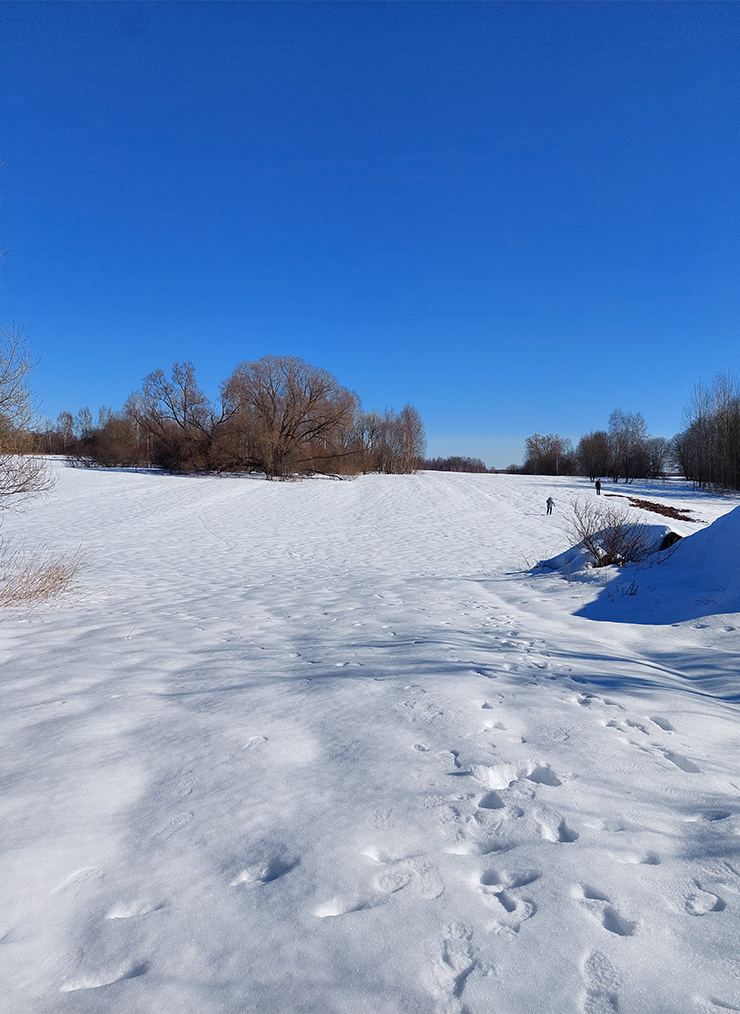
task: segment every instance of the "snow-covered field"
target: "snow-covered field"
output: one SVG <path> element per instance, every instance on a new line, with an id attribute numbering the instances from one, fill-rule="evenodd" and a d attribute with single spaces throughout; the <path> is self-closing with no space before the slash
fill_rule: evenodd
<path id="1" fill-rule="evenodd" d="M 602 572 L 582 582 L 526 569 L 566 548 L 563 517 L 574 494 L 594 495 L 583 480 L 433 473 L 280 483 L 248 478 L 188 478 L 59 468 L 57 490 L 24 518 L 7 518 L 2 533 L 84 548 L 80 587 L 56 603 L 1 614 L 0 1009 L 4 1014 L 123 1012 L 127 1014 L 461 1014 L 683 1014 L 740 1010 L 740 595 L 739 501 L 693 493 L 682 484 L 636 484 L 626 492 L 692 509 L 706 524 L 670 523 L 694 539 L 682 542 L 667 564 L 637 573 L 637 595 L 622 594 L 633 580 Z M 635 510 L 635 517 L 657 524 L 666 519 Z M 549 493 L 557 503 L 552 518 L 543 511 Z"/>

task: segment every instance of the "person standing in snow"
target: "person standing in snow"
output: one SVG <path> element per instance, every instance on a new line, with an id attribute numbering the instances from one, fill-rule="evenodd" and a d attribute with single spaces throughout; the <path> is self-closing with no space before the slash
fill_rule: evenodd
<path id="1" fill-rule="evenodd" d="M 546 502 L 547 510 L 547 515 L 551 515 L 554 505 L 554 500 L 549 496 Z"/>
<path id="2" fill-rule="evenodd" d="M 597 478 L 595 482 L 595 487 L 596 493 L 597 495 L 601 495 L 601 482 L 599 478 Z"/>

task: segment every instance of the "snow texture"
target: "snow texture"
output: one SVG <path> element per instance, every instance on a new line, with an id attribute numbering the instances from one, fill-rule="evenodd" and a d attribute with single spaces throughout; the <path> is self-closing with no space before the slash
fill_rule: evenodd
<path id="1" fill-rule="evenodd" d="M 581 480 L 433 473 L 280 483 L 254 478 L 198 478 L 59 468 L 57 490 L 23 518 L 6 518 L 3 534 L 84 550 L 80 587 L 57 603 L 2 613 L 0 1009 L 5 1014 L 238 1014 L 683 1014 L 740 1010 L 740 729 L 738 725 L 740 514 L 736 500 L 695 493 L 681 483 L 635 484 L 630 493 L 691 509 L 703 523 L 671 523 L 685 538 L 663 565 L 582 574 L 531 573 L 534 563 L 568 549 L 563 534 L 568 501 L 590 490 Z M 634 519 L 651 524 L 657 516 L 632 508 Z M 544 499 L 552 493 L 557 507 L 547 518 Z"/>

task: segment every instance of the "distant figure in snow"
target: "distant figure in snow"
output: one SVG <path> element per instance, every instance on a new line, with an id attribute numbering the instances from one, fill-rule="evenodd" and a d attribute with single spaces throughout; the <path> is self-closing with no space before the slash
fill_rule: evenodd
<path id="1" fill-rule="evenodd" d="M 547 510 L 547 515 L 551 515 L 554 505 L 554 500 L 549 496 L 546 502 Z"/>
<path id="2" fill-rule="evenodd" d="M 597 495 L 601 495 L 601 483 L 600 479 L 597 478 L 595 482 L 595 487 L 596 493 Z"/>

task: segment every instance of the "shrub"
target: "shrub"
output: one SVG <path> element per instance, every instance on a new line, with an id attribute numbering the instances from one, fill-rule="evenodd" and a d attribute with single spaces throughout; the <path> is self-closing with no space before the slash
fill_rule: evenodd
<path id="1" fill-rule="evenodd" d="M 601 567 L 642 562 L 655 548 L 652 543 L 648 526 L 632 521 L 623 509 L 613 504 L 595 500 L 580 499 L 573 502 L 571 515 L 568 522 L 571 537 L 575 543 L 582 544 L 591 558 L 594 567 Z"/>

